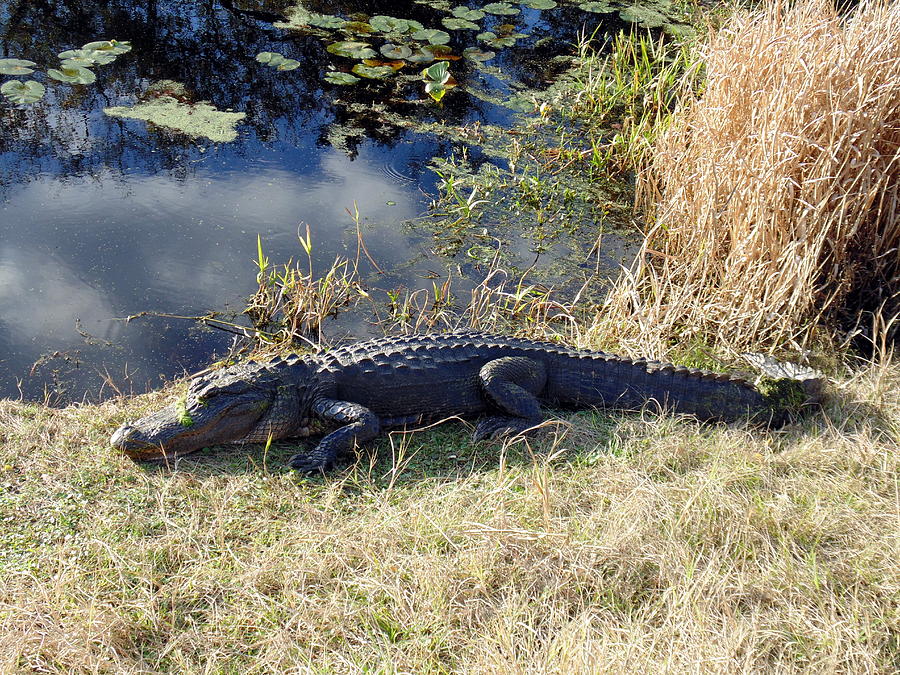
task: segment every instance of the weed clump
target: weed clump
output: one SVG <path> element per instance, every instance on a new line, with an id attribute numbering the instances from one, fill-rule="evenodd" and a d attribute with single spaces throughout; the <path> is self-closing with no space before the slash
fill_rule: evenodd
<path id="1" fill-rule="evenodd" d="M 702 95 L 687 98 L 657 141 L 650 162 L 638 179 L 638 203 L 650 214 L 650 224 L 638 266 L 620 280 L 610 298 L 609 314 L 625 318 L 634 332 L 651 330 L 658 345 L 699 336 L 735 346 L 810 343 L 822 318 L 846 320 L 862 306 L 890 317 L 900 308 L 897 295 L 900 210 L 898 149 L 900 140 L 900 4 L 864 1 L 850 14 L 841 16 L 829 1 L 805 0 L 792 5 L 778 0 L 755 13 L 737 13 L 710 41 L 705 54 L 707 81 Z"/>

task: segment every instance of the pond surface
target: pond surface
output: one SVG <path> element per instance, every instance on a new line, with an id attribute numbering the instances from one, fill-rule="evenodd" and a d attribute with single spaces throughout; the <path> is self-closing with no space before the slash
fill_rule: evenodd
<path id="1" fill-rule="evenodd" d="M 544 86 L 558 71 L 549 66 L 551 56 L 571 53 L 580 27 L 592 30 L 604 17 L 569 5 L 542 11 L 515 4 L 516 16 L 485 16 L 481 27 L 512 26 L 523 35 L 514 47 L 499 49 L 489 68 L 467 60 L 448 62 L 463 86 L 450 90 L 439 106 L 425 96 L 421 82 L 367 81 L 344 87 L 322 79 L 327 72 L 346 72 L 354 62 L 325 51 L 332 41 L 324 30 L 308 32 L 274 27 L 290 13 L 290 3 L 260 1 L 23 1 L 0 2 L 0 58 L 26 59 L 51 68 L 58 53 L 97 40 L 129 41 L 133 50 L 96 69 L 97 81 L 80 87 L 55 81 L 40 71 L 30 77 L 46 84 L 45 98 L 27 106 L 0 100 L 0 396 L 62 402 L 113 394 L 110 382 L 124 392 L 142 392 L 166 379 L 200 368 L 231 345 L 232 336 L 174 318 L 144 318 L 125 323 L 122 318 L 143 311 L 189 316 L 229 308 L 239 311 L 255 287 L 257 235 L 273 264 L 304 256 L 296 235 L 310 225 L 314 264 L 322 270 L 338 255 L 356 255 L 357 229 L 348 212 L 358 208 L 367 249 L 387 275 L 363 266 L 363 275 L 382 287 L 431 287 L 433 273 L 445 274 L 454 261 L 434 254 L 432 236 L 408 223 L 428 210 L 438 179 L 428 165 L 434 157 L 447 157 L 464 144 L 422 131 L 424 123 L 512 125 L 521 107 L 510 103 L 521 89 Z M 102 111 L 112 106 L 134 106 L 159 79 L 182 83 L 192 101 L 207 101 L 218 110 L 246 112 L 231 142 L 215 142 L 137 120 L 110 116 Z M 442 3 L 306 3 L 306 8 L 322 15 L 361 19 L 378 13 L 413 18 L 426 26 L 441 26 Z M 269 51 L 297 61 L 299 67 L 284 72 L 258 62 L 255 55 Z M 487 47 L 473 36 L 454 32 L 448 48 Z M 526 266 L 535 258 L 528 240 L 516 245 Z M 344 330 L 364 336 L 367 329 L 362 318 Z M 404 125 L 386 119 L 387 109 L 412 121 Z M 485 270 L 472 264 L 465 271 L 476 282 Z M 470 147 L 468 159 L 483 162 L 477 147 Z M 468 84 L 495 97 L 471 95 Z"/>

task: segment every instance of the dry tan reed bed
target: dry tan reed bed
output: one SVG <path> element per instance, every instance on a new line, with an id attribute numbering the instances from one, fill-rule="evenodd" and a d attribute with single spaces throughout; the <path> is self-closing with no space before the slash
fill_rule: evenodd
<path id="1" fill-rule="evenodd" d="M 356 468 L 321 481 L 302 480 L 281 469 L 292 449 L 222 450 L 161 470 L 137 466 L 105 446 L 109 433 L 122 419 L 159 403 L 160 394 L 91 407 L 58 410 L 0 401 L 0 672 L 360 672 L 365 666 L 383 672 L 688 672 L 785 671 L 890 672 L 900 664 L 900 511 L 897 434 L 900 417 L 900 366 L 865 368 L 845 383 L 827 414 L 777 434 L 699 425 L 670 418 L 575 415 L 567 439 L 541 442 L 543 453 L 532 458 L 520 447 L 471 446 L 455 428 L 407 436 L 407 461 L 391 481 L 391 443 L 383 441 L 373 467 L 366 453 Z"/>
<path id="2" fill-rule="evenodd" d="M 682 339 L 692 334 L 713 335 L 733 345 L 803 343 L 810 339 L 821 315 L 851 316 L 863 300 L 873 309 L 886 300 L 890 315 L 898 310 L 900 213 L 900 3 L 863 2 L 851 16 L 839 16 L 827 0 L 805 0 L 792 4 L 777 0 L 755 14 L 735 14 L 703 49 L 707 77 L 701 96 L 688 98 L 654 148 L 639 181 L 639 195 L 655 223 L 646 240 L 647 264 L 620 282 L 608 312 L 615 316 L 636 316 L 631 330 L 655 332 L 661 340 Z"/>

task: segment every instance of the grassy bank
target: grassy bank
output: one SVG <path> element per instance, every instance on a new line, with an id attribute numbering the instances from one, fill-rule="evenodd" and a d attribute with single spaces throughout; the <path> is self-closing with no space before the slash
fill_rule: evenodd
<path id="1" fill-rule="evenodd" d="M 897 434 L 900 423 L 900 366 L 864 366 L 841 381 L 824 414 L 776 433 L 700 426 L 690 421 L 583 413 L 569 417 L 564 437 L 508 447 L 470 444 L 457 425 L 383 440 L 352 468 L 324 479 L 305 480 L 283 470 L 294 447 L 211 450 L 168 467 L 137 466 L 105 445 L 118 422 L 159 404 L 160 395 L 61 410 L 6 401 L 0 404 L 0 666 L 3 672 L 489 672 L 732 672 L 739 671 L 894 672 L 900 663 L 900 513 Z"/>

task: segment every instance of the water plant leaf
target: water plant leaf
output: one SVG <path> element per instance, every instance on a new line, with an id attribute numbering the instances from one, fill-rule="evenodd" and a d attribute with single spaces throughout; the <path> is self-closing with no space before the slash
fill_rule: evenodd
<path id="1" fill-rule="evenodd" d="M 33 73 L 33 68 L 38 65 L 31 61 L 20 59 L 8 58 L 0 59 L 0 74 L 9 75 L 27 75 Z"/>
<path id="2" fill-rule="evenodd" d="M 498 48 L 514 46 L 518 37 L 525 37 L 524 35 L 518 34 L 500 37 L 492 31 L 488 31 L 479 34 L 477 38 L 493 47 Z"/>
<path id="3" fill-rule="evenodd" d="M 261 52 L 255 57 L 258 62 L 269 65 L 273 67 L 276 67 L 287 59 L 279 53 L 271 52 Z"/>
<path id="4" fill-rule="evenodd" d="M 391 43 L 387 43 L 380 48 L 381 55 L 391 59 L 405 59 L 411 56 L 412 51 L 407 45 L 399 45 Z"/>
<path id="5" fill-rule="evenodd" d="M 332 71 L 325 74 L 323 78 L 326 81 L 332 84 L 341 85 L 352 85 L 358 83 L 361 79 L 350 73 L 336 71 Z"/>
<path id="6" fill-rule="evenodd" d="M 368 43 L 356 41 L 339 41 L 326 46 L 326 50 L 330 53 L 340 56 L 357 59 L 373 58 L 378 54 L 370 47 Z"/>
<path id="7" fill-rule="evenodd" d="M 531 9 L 540 10 L 547 10 L 552 9 L 558 6 L 556 0 L 529 0 L 521 4 Z"/>
<path id="8" fill-rule="evenodd" d="M 346 21 L 340 17 L 332 15 L 312 13 L 306 18 L 306 23 L 313 26 L 328 29 L 338 29 L 344 27 Z"/>
<path id="9" fill-rule="evenodd" d="M 496 15 L 506 15 L 510 16 L 519 14 L 521 10 L 505 2 L 499 2 L 495 3 L 490 3 L 481 8 L 484 12 Z"/>
<path id="10" fill-rule="evenodd" d="M 71 66 L 63 66 L 59 69 L 47 69 L 47 75 L 54 79 L 71 84 L 89 84 L 96 81 L 96 74 L 83 66 L 75 65 Z"/>
<path id="11" fill-rule="evenodd" d="M 586 12 L 605 14 L 616 10 L 606 2 L 585 2 L 578 5 L 579 9 Z"/>
<path id="12" fill-rule="evenodd" d="M 360 35 L 370 35 L 373 33 L 378 32 L 371 25 L 370 23 L 362 21 L 345 21 L 342 27 L 342 30 Z"/>
<path id="13" fill-rule="evenodd" d="M 282 71 L 288 71 L 296 69 L 300 66 L 300 61 L 293 59 L 285 59 L 277 65 L 277 70 Z"/>
<path id="14" fill-rule="evenodd" d="M 460 56 L 453 54 L 453 49 L 447 45 L 426 45 L 421 50 L 431 53 L 436 60 L 446 60 L 450 61 L 461 60 Z"/>
<path id="15" fill-rule="evenodd" d="M 103 109 L 108 116 L 143 120 L 164 127 L 173 129 L 192 137 L 205 137 L 215 142 L 226 142 L 235 140 L 237 136 L 236 125 L 247 116 L 244 112 L 224 112 L 218 110 L 208 103 L 203 101 L 192 104 L 183 103 L 169 96 L 162 96 L 141 103 L 133 107 L 113 107 Z"/>
<path id="16" fill-rule="evenodd" d="M 3 83 L 0 87 L 0 93 L 8 100 L 13 103 L 20 104 L 31 104 L 41 99 L 45 93 L 45 87 L 41 83 L 31 80 L 23 81 L 13 80 Z"/>
<path id="17" fill-rule="evenodd" d="M 470 21 L 477 21 L 481 19 L 485 16 L 485 12 L 481 10 L 471 8 L 464 6 L 458 6 L 452 9 L 453 16 L 462 19 Z"/>
<path id="18" fill-rule="evenodd" d="M 381 80 L 389 78 L 395 72 L 393 68 L 389 66 L 369 66 L 363 63 L 358 63 L 351 69 L 354 74 L 367 79 L 377 79 Z"/>
<path id="19" fill-rule="evenodd" d="M 58 58 L 65 62 L 71 61 L 75 65 L 81 65 L 87 67 L 95 64 L 104 65 L 113 62 L 118 55 L 108 50 L 105 51 L 97 50 L 75 49 L 62 52 L 58 54 Z"/>
<path id="20" fill-rule="evenodd" d="M 83 45 L 82 49 L 86 51 L 95 51 L 108 52 L 117 55 L 123 54 L 131 51 L 132 47 L 130 41 L 118 41 L 113 39 L 109 40 L 94 41 Z"/>
<path id="21" fill-rule="evenodd" d="M 468 20 L 454 17 L 444 17 L 442 20 L 442 24 L 447 28 L 451 30 L 480 30 L 481 27 L 478 24 Z"/>
<path id="22" fill-rule="evenodd" d="M 444 31 L 436 29 L 424 29 L 412 33 L 411 37 L 416 40 L 425 41 L 432 45 L 442 45 L 447 44 L 450 40 L 450 35 Z"/>
<path id="23" fill-rule="evenodd" d="M 639 24 L 648 28 L 655 28 L 660 27 L 668 23 L 668 19 L 661 13 L 649 7 L 633 5 L 619 10 L 619 16 L 622 20 Z"/>
<path id="24" fill-rule="evenodd" d="M 444 84 L 450 79 L 449 64 L 445 61 L 441 61 L 423 70 L 422 74 L 425 79 Z"/>
<path id="25" fill-rule="evenodd" d="M 386 66 L 391 68 L 392 70 L 397 71 L 405 67 L 407 61 L 401 60 L 393 60 L 387 61 L 376 59 L 366 59 L 362 61 L 364 65 L 374 67 Z"/>
<path id="26" fill-rule="evenodd" d="M 470 60 L 478 62 L 484 62 L 494 58 L 497 54 L 492 51 L 481 50 L 475 47 L 470 47 L 463 50 L 463 57 Z"/>
<path id="27" fill-rule="evenodd" d="M 425 29 L 423 25 L 417 21 L 408 19 L 402 19 L 384 15 L 377 15 L 369 18 L 369 23 L 374 30 L 383 33 L 394 33 L 401 34 L 414 32 Z"/>
<path id="28" fill-rule="evenodd" d="M 430 50 L 422 49 L 413 52 L 406 60 L 410 62 L 419 64 L 430 63 L 435 60 L 435 55 Z"/>
<path id="29" fill-rule="evenodd" d="M 444 85 L 438 82 L 430 81 L 426 83 L 425 88 L 426 93 L 436 102 L 440 102 L 446 93 L 447 89 Z"/>

